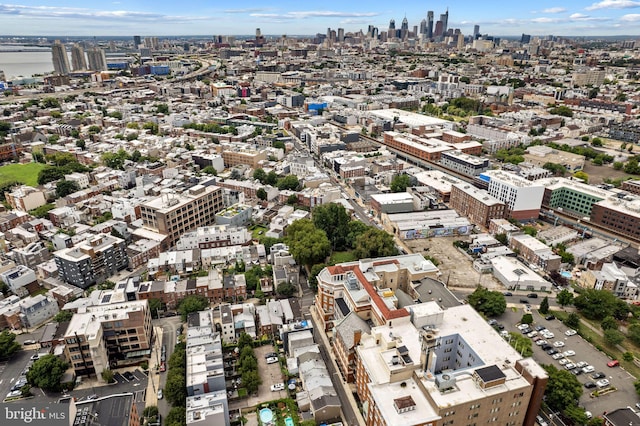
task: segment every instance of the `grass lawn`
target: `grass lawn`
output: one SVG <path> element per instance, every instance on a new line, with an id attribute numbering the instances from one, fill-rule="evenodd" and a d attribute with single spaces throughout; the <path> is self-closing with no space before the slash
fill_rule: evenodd
<path id="1" fill-rule="evenodd" d="M 252 238 L 258 240 L 262 238 L 268 229 L 267 227 L 256 225 L 251 229 L 252 233 Z"/>
<path id="2" fill-rule="evenodd" d="M 18 181 L 30 186 L 36 187 L 38 185 L 37 180 L 39 171 L 43 169 L 46 165 L 39 163 L 29 163 L 27 164 L 10 164 L 0 167 L 0 185 L 7 182 L 14 181 Z"/>
<path id="3" fill-rule="evenodd" d="M 330 258 L 329 263 L 332 264 L 337 264 L 341 263 L 354 261 L 357 260 L 357 259 L 353 253 L 354 252 L 348 251 L 343 251 L 341 252 L 333 252 Z"/>

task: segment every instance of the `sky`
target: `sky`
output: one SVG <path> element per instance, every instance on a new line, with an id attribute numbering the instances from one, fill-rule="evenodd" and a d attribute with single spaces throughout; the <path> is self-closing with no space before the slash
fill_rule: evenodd
<path id="1" fill-rule="evenodd" d="M 458 0 L 444 3 L 408 1 L 397 7 L 390 1 L 372 0 L 351 2 L 331 0 L 302 2 L 289 0 L 220 2 L 201 0 L 133 0 L 92 2 L 84 0 L 25 0 L 12 4 L 0 3 L 0 35 L 119 36 L 139 35 L 143 36 L 184 35 L 252 35 L 258 27 L 264 35 L 309 35 L 326 32 L 328 28 L 344 28 L 345 32 L 362 30 L 366 32 L 368 25 L 376 25 L 381 31 L 387 29 L 391 19 L 395 20 L 397 29 L 406 15 L 410 30 L 426 17 L 427 10 L 433 10 L 436 22 L 442 12 L 449 10 L 449 28 L 459 28 L 463 34 L 471 34 L 475 25 L 480 25 L 480 33 L 498 36 L 518 36 L 522 34 L 579 36 L 640 35 L 640 0 L 578 0 L 525 2 L 518 0 Z"/>

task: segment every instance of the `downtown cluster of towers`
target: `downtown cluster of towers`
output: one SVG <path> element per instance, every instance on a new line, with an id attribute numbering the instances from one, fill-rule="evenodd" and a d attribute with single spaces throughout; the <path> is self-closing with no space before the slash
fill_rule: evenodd
<path id="1" fill-rule="evenodd" d="M 448 27 L 448 21 L 449 15 L 448 10 L 439 16 L 439 20 L 435 21 L 435 16 L 433 11 L 428 11 L 426 19 L 422 19 L 419 26 L 409 27 L 408 19 L 405 17 L 402 21 L 400 28 L 396 28 L 396 23 L 394 19 L 391 19 L 387 30 L 381 30 L 373 25 L 369 25 L 366 34 L 367 38 L 380 39 L 381 41 L 394 40 L 399 40 L 418 39 L 422 41 L 441 41 L 445 40 L 449 37 L 456 39 L 462 35 L 459 29 L 452 29 Z M 344 41 L 346 35 L 343 28 L 338 28 L 337 31 L 328 27 L 326 38 L 330 41 L 336 41 L 340 42 Z M 473 31 L 473 39 L 477 39 L 480 35 L 480 30 L 479 25 L 475 25 Z M 318 36 L 325 38 L 325 36 L 319 34 Z"/>

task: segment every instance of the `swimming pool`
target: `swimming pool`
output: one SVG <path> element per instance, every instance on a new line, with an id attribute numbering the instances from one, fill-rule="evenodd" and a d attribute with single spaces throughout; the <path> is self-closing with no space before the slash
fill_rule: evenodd
<path id="1" fill-rule="evenodd" d="M 294 426 L 294 422 L 292 418 L 291 417 L 287 417 L 283 420 L 285 420 L 285 425 L 288 426 Z"/>
<path id="2" fill-rule="evenodd" d="M 563 278 L 570 279 L 574 278 L 573 277 L 571 273 L 572 272 L 566 271 L 561 271 L 560 274 Z"/>
<path id="3" fill-rule="evenodd" d="M 259 411 L 259 416 L 262 424 L 263 424 L 267 425 L 272 423 L 273 421 L 273 413 L 271 409 L 267 408 L 264 408 Z"/>

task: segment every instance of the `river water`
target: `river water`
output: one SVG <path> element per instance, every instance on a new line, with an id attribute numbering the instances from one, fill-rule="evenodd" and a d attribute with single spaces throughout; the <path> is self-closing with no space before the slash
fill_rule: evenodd
<path id="1" fill-rule="evenodd" d="M 43 49 L 42 51 L 28 52 L 12 52 L 6 51 L 5 46 L 0 45 L 0 60 L 0 70 L 4 72 L 6 79 L 10 80 L 14 77 L 22 76 L 29 77 L 35 74 L 45 74 L 53 71 L 52 55 L 50 49 Z"/>

